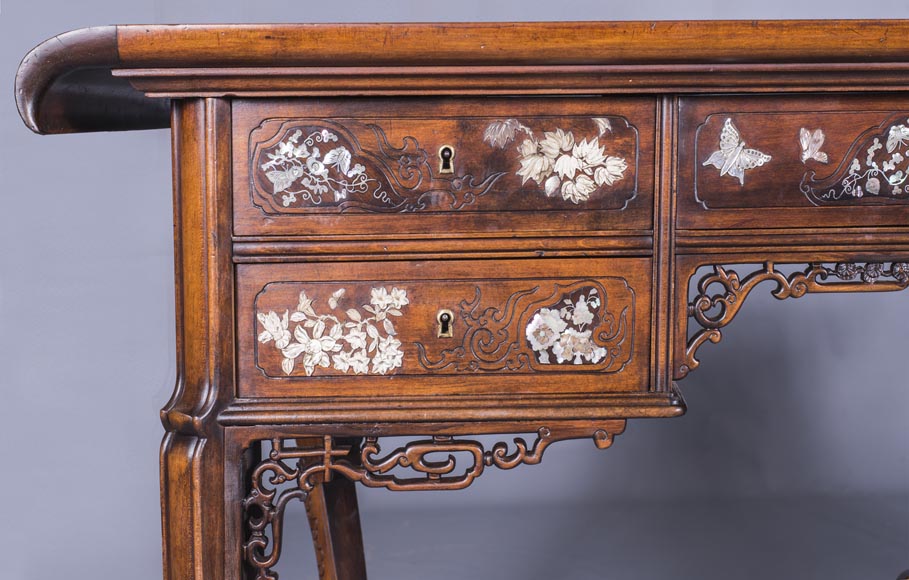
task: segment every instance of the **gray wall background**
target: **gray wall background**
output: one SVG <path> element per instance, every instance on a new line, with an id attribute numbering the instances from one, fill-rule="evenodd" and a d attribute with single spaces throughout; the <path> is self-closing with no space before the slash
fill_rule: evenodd
<path id="1" fill-rule="evenodd" d="M 171 197 L 169 135 L 166 131 L 40 137 L 30 133 L 18 119 L 12 93 L 14 73 L 21 57 L 36 44 L 63 30 L 108 23 L 699 19 L 730 18 L 909 18 L 906 1 L 830 3 L 776 0 L 754 3 L 702 0 L 695 2 L 504 1 L 292 2 L 161 0 L 133 4 L 111 0 L 5 0 L 0 17 L 0 161 L 0 442 L 0 495 L 5 499 L 0 514 L 0 577 L 32 580 L 106 578 L 152 579 L 161 577 L 157 455 L 162 432 L 157 412 L 170 396 L 175 376 Z M 363 513 L 402 513 L 413 510 L 621 503 L 647 500 L 729 502 L 768 498 L 895 496 L 909 506 L 907 345 L 909 341 L 909 294 L 813 296 L 779 303 L 764 292 L 753 295 L 720 344 L 702 348 L 703 366 L 681 384 L 691 410 L 676 420 L 632 422 L 613 448 L 600 453 L 587 441 L 562 443 L 551 448 L 541 466 L 488 474 L 465 492 L 399 494 L 362 490 Z M 906 544 L 909 567 L 909 521 L 895 530 Z"/>

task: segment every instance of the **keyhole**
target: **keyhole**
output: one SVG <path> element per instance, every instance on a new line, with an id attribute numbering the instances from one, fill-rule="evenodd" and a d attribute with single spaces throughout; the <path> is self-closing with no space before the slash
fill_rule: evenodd
<path id="1" fill-rule="evenodd" d="M 452 337 L 453 316 L 450 310 L 444 309 L 446 310 L 440 310 L 437 315 L 437 320 L 439 325 L 438 330 L 438 337 L 443 338 L 448 338 Z"/>
<path id="2" fill-rule="evenodd" d="M 439 173 L 444 174 L 449 174 L 453 173 L 453 160 L 455 156 L 455 152 L 453 147 L 448 145 L 444 145 L 439 150 L 440 163 L 439 164 Z"/>

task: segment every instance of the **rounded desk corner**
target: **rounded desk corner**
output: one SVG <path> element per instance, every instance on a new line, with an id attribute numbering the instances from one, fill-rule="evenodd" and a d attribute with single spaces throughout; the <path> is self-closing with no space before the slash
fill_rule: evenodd
<path id="1" fill-rule="evenodd" d="M 120 64 L 117 26 L 101 26 L 74 30 L 52 37 L 32 49 L 22 60 L 16 74 L 14 91 L 18 111 L 25 125 L 35 133 L 48 134 L 162 128 L 170 126 L 170 102 L 166 99 L 151 99 L 132 87 L 127 80 L 114 77 L 110 72 Z"/>

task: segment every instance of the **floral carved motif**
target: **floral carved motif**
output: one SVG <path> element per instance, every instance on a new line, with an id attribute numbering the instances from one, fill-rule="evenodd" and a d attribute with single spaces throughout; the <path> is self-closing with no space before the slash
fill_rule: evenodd
<path id="1" fill-rule="evenodd" d="M 548 289 L 539 286 L 511 294 L 502 307 L 481 307 L 482 297 L 478 287 L 473 301 L 461 301 L 457 315 L 458 326 L 464 328 L 457 346 L 444 350 L 436 357 L 430 355 L 422 343 L 417 343 L 419 363 L 428 370 L 450 369 L 475 372 L 555 370 L 564 365 L 583 365 L 593 371 L 620 372 L 632 355 L 634 312 L 633 293 L 627 288 L 615 311 L 607 309 L 607 291 L 598 281 L 589 280 L 557 285 Z"/>
<path id="2" fill-rule="evenodd" d="M 754 271 L 743 278 L 735 271 L 716 265 L 698 281 L 697 294 L 687 307 L 688 317 L 701 328 L 688 339 L 683 363 L 679 367 L 679 379 L 700 365 L 695 353 L 706 342 L 718 343 L 722 338 L 721 329 L 731 322 L 743 305 L 746 298 L 756 286 L 768 281 L 777 284 L 771 293 L 776 299 L 799 298 L 809 293 L 870 292 L 899 291 L 909 287 L 909 262 L 894 261 L 889 264 L 871 262 L 862 264 L 845 262 L 830 266 L 814 262 L 804 269 L 787 275 L 777 270 L 775 262 L 766 262 L 761 270 Z"/>
<path id="3" fill-rule="evenodd" d="M 318 314 L 313 301 L 304 290 L 300 292 L 297 306 L 292 312 L 287 310 L 281 315 L 274 311 L 258 312 L 257 319 L 261 327 L 258 343 L 274 345 L 283 354 L 282 369 L 289 376 L 299 364 L 307 376 L 311 376 L 318 368 L 332 368 L 342 373 L 386 375 L 403 365 L 403 354 L 392 318 L 403 316 L 403 308 L 409 304 L 406 289 L 378 287 L 371 290 L 370 303 L 362 305 L 362 310 L 355 308 L 339 308 L 346 295 L 346 288 L 337 289 L 327 301 L 331 313 Z"/>
<path id="4" fill-rule="evenodd" d="M 828 177 L 818 180 L 814 171 L 805 172 L 800 185 L 801 190 L 815 205 L 903 203 L 909 196 L 909 119 L 904 114 L 887 121 L 877 128 L 867 131 L 857 138 L 838 168 Z"/>
<path id="5" fill-rule="evenodd" d="M 612 129 L 610 119 L 600 117 L 591 119 L 597 130 L 597 135 L 577 140 L 573 132 L 557 128 L 551 131 L 544 131 L 541 139 L 530 127 L 515 119 L 495 120 L 484 131 L 484 140 L 492 147 L 503 149 L 523 136 L 517 145 L 520 167 L 515 173 L 522 178 L 522 185 L 531 180 L 541 187 L 547 198 L 558 194 L 564 200 L 577 204 L 585 202 L 599 189 L 611 186 L 623 178 L 628 167 L 625 158 L 607 153 L 606 146 L 599 143 Z"/>
<path id="6" fill-rule="evenodd" d="M 383 456 L 377 437 L 367 437 L 361 443 L 345 444 L 328 435 L 323 437 L 322 445 L 311 447 L 293 447 L 284 438 L 273 439 L 267 458 L 254 467 L 251 477 L 251 490 L 243 502 L 248 535 L 243 547 L 245 559 L 255 572 L 255 580 L 277 580 L 277 574 L 271 570 L 280 558 L 283 540 L 283 519 L 287 505 L 294 500 L 305 500 L 314 487 L 339 475 L 369 487 L 400 491 L 415 490 L 454 490 L 466 488 L 490 466 L 506 470 L 519 466 L 539 464 L 547 447 L 556 441 L 591 437 L 598 449 L 607 449 L 624 429 L 624 420 L 609 421 L 599 429 L 584 427 L 563 428 L 555 432 L 544 426 L 538 429 L 535 440 L 529 445 L 523 438 L 515 438 L 513 451 L 506 442 L 498 442 L 488 449 L 478 441 L 442 436 L 411 442 Z M 400 477 L 391 472 L 397 469 L 410 469 L 416 477 Z M 430 456 L 443 456 L 440 461 Z"/>

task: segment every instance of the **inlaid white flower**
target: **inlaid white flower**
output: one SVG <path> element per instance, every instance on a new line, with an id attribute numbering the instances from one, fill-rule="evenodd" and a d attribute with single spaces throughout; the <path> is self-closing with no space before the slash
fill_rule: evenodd
<path id="1" fill-rule="evenodd" d="M 572 362 L 574 364 L 584 364 L 586 361 L 593 364 L 597 363 L 605 357 L 606 353 L 605 348 L 595 346 L 591 339 L 591 330 L 578 331 L 569 327 L 560 337 L 558 342 L 554 345 L 552 349 L 558 363 Z"/>
<path id="2" fill-rule="evenodd" d="M 571 322 L 578 327 L 583 327 L 592 323 L 595 316 L 589 307 L 594 305 L 587 302 L 588 298 L 582 295 L 577 301 L 571 314 Z M 591 301 L 598 305 L 598 300 L 594 298 Z"/>
<path id="3" fill-rule="evenodd" d="M 291 337 L 291 334 L 288 328 L 289 323 L 287 310 L 281 318 L 274 312 L 269 312 L 268 314 L 258 313 L 258 319 L 265 329 L 260 334 L 258 338 L 259 342 L 266 343 L 274 339 L 277 348 L 282 349 L 288 345 Z"/>
<path id="4" fill-rule="evenodd" d="M 535 313 L 525 330 L 526 337 L 539 362 L 543 364 L 553 364 L 552 357 L 559 364 L 597 364 L 607 356 L 607 350 L 593 342 L 591 326 L 596 318 L 595 312 L 601 307 L 599 292 L 594 287 L 581 292 L 574 301 L 569 297 L 564 298 L 560 309 L 543 308 Z"/>
<path id="5" fill-rule="evenodd" d="M 401 366 L 403 359 L 403 352 L 400 350 L 401 342 L 392 336 L 388 336 L 379 339 L 377 351 L 373 359 L 373 372 L 383 375 L 392 370 Z"/>
<path id="6" fill-rule="evenodd" d="M 497 120 L 490 124 L 484 133 L 484 140 L 492 146 L 503 149 L 516 138 L 518 131 L 523 132 L 526 136 L 517 147 L 520 166 L 516 173 L 522 180 L 522 186 L 530 180 L 543 187 L 544 193 L 550 198 L 558 192 L 564 200 L 577 204 L 584 202 L 600 187 L 611 186 L 623 178 L 627 165 L 624 158 L 607 154 L 599 139 L 612 129 L 607 118 L 593 118 L 598 131 L 598 136 L 577 141 L 572 132 L 557 128 L 552 131 L 544 131 L 542 139 L 538 139 L 530 128 L 515 119 Z"/>
<path id="7" fill-rule="evenodd" d="M 522 178 L 522 185 L 529 180 L 533 180 L 538 184 L 542 183 L 545 178 L 552 173 L 553 167 L 554 157 L 551 157 L 544 152 L 541 145 L 531 139 L 525 139 L 519 147 L 519 151 L 521 155 L 520 163 L 521 165 L 516 174 Z"/>
<path id="8" fill-rule="evenodd" d="M 539 352 L 544 352 L 553 346 L 558 340 L 561 334 L 567 327 L 567 323 L 563 321 L 558 311 L 544 308 L 535 314 L 531 321 L 526 328 L 526 336 L 533 350 Z"/>
<path id="9" fill-rule="evenodd" d="M 399 310 L 410 303 L 405 289 L 380 287 L 371 289 L 370 304 L 361 306 L 368 315 L 355 308 L 347 309 L 344 313 L 348 320 L 343 321 L 333 314 L 319 315 L 314 307 L 314 300 L 308 296 L 305 290 L 300 292 L 297 307 L 292 313 L 285 311 L 283 317 L 272 311 L 257 314 L 257 318 L 264 329 L 257 338 L 260 343 L 274 342 L 283 355 L 282 366 L 284 373 L 290 375 L 299 364 L 307 376 L 312 376 L 317 368 L 332 368 L 343 373 L 369 374 L 371 364 L 373 373 L 384 375 L 403 365 L 403 354 L 391 317 L 399 317 L 404 314 Z M 328 300 L 329 308 L 334 311 L 345 297 L 345 289 L 341 288 L 334 292 Z M 290 322 L 298 323 L 291 332 L 289 328 Z"/>

